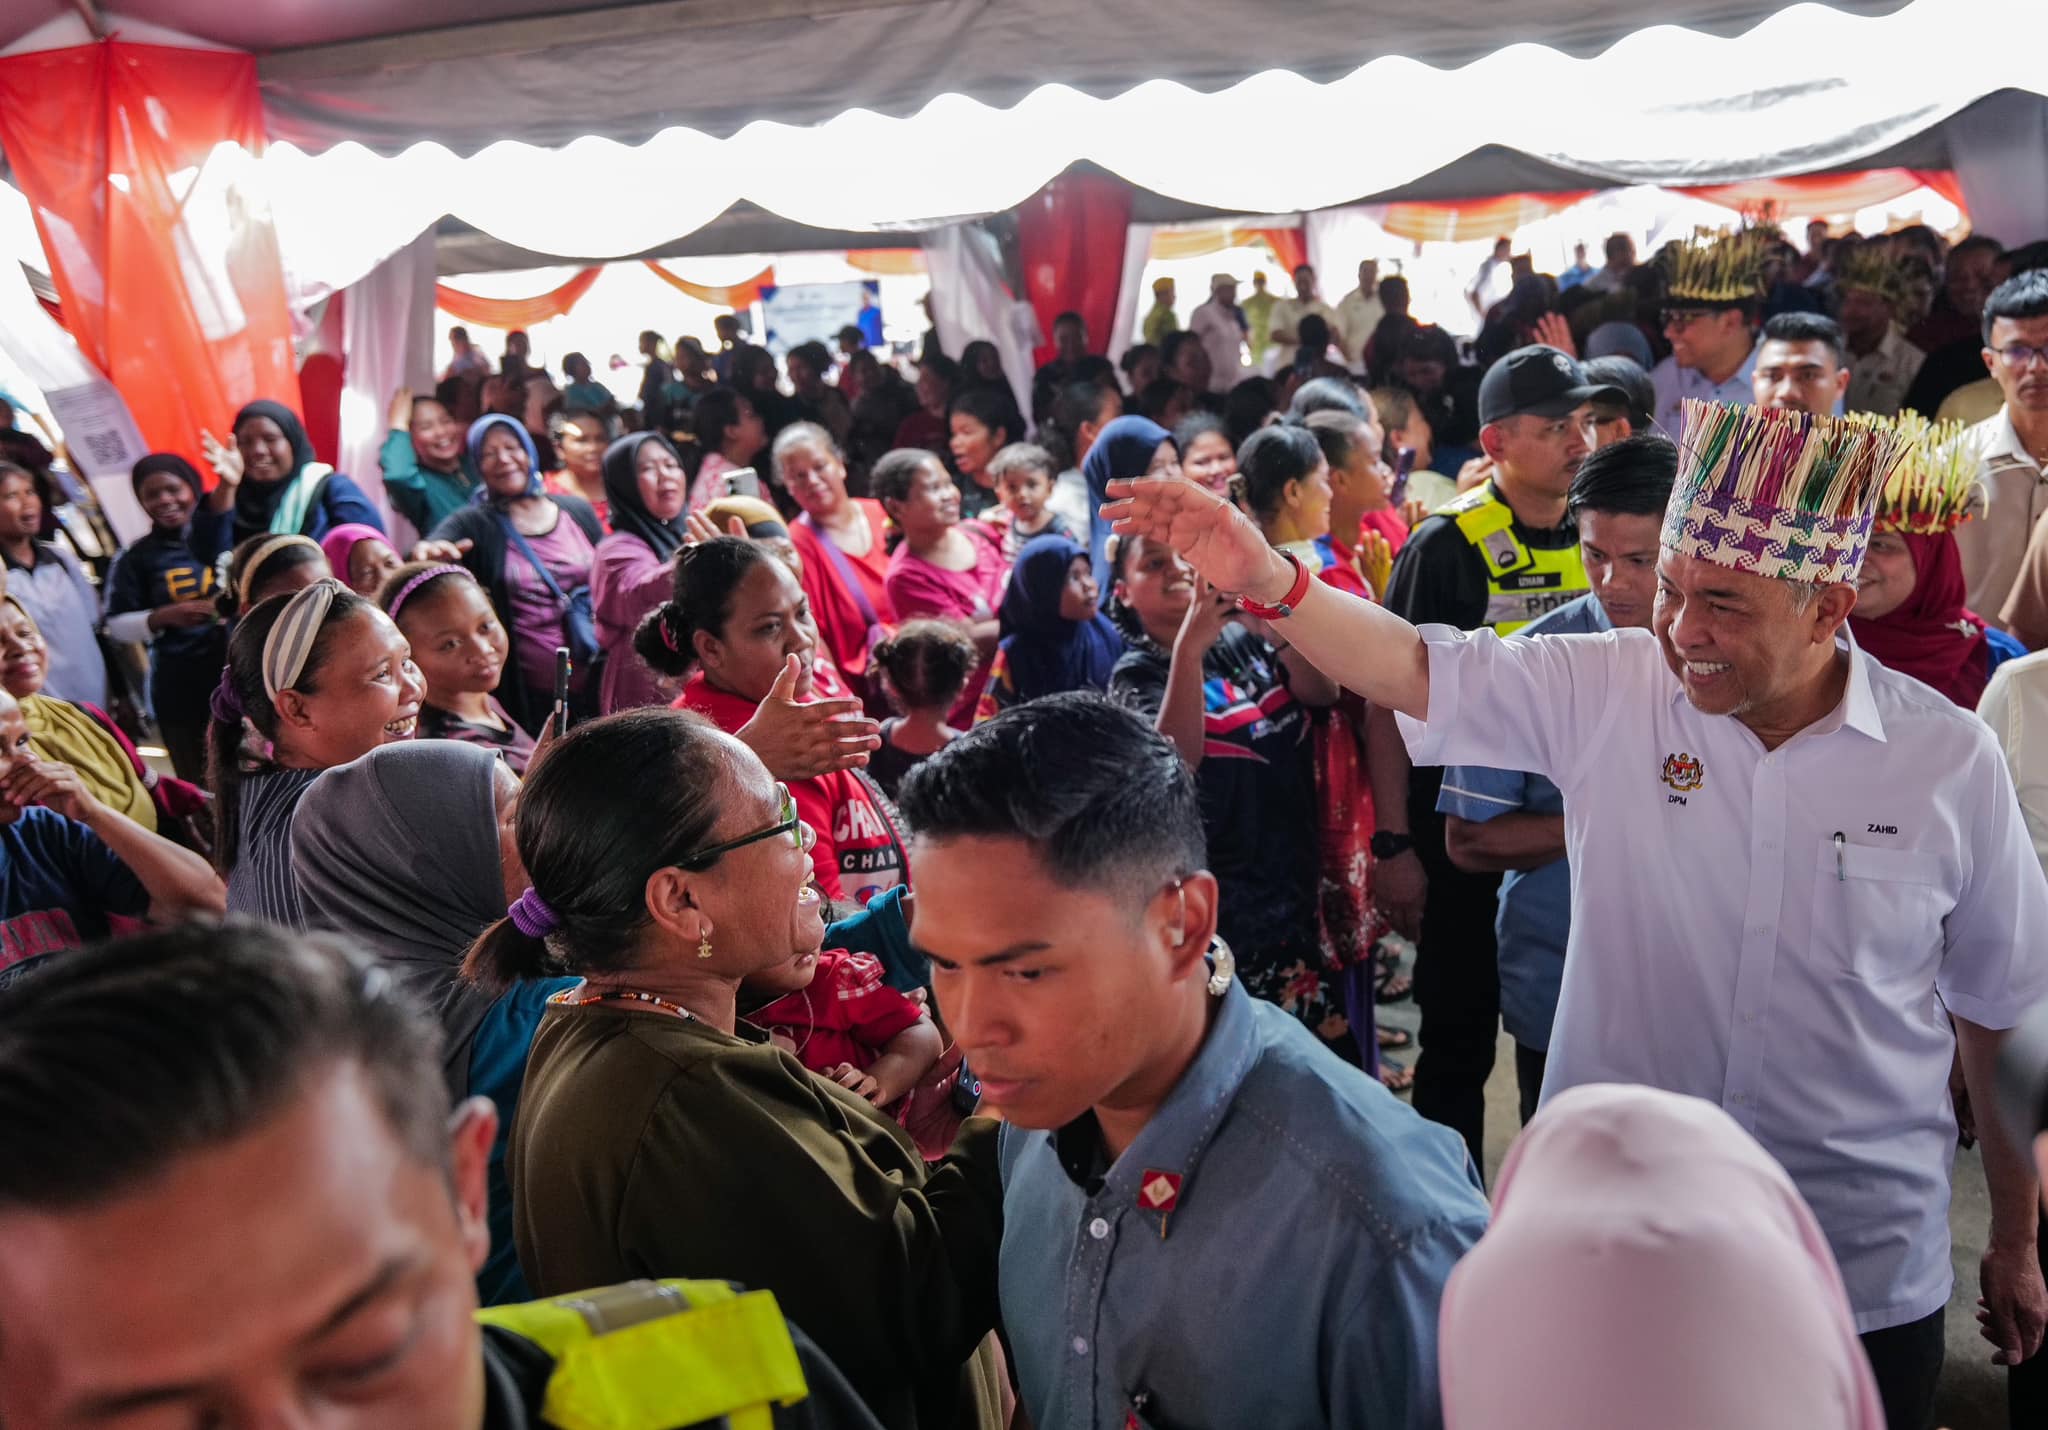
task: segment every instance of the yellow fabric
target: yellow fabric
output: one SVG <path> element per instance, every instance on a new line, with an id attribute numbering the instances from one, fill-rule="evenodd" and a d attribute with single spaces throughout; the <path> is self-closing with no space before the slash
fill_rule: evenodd
<path id="1" fill-rule="evenodd" d="M 773 1406 L 798 1404 L 809 1393 L 795 1347 L 773 1295 L 765 1291 L 737 1293 L 724 1282 L 666 1280 L 575 1294 L 522 1305 L 479 1309 L 477 1319 L 533 1341 L 557 1361 L 541 1410 L 546 1420 L 564 1430 L 658 1430 L 726 1417 L 735 1430 L 771 1430 Z M 612 1330 L 596 1330 L 584 1306 L 597 1303 L 629 1323 Z"/>
<path id="2" fill-rule="evenodd" d="M 29 733 L 31 754 L 38 759 L 71 766 L 94 798 L 154 833 L 158 827 L 153 800 L 121 746 L 85 712 L 74 704 L 35 694 L 19 701 Z"/>
<path id="3" fill-rule="evenodd" d="M 1487 565 L 1488 605 L 1484 623 L 1502 635 L 1508 635 L 1590 590 L 1578 544 L 1556 549 L 1530 549 L 1513 530 L 1513 511 L 1498 495 L 1489 482 L 1461 495 L 1440 510 L 1450 516 Z"/>

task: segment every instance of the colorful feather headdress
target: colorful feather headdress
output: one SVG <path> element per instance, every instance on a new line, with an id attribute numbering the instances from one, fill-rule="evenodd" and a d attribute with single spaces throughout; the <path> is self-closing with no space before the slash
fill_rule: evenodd
<path id="1" fill-rule="evenodd" d="M 1862 562 L 1879 502 L 1888 482 L 1912 452 L 1912 441 L 1891 422 L 1861 414 L 1838 418 L 1688 399 L 1684 403 L 1679 469 L 1661 540 L 1668 549 L 1728 568 L 1782 580 L 1826 584 L 1853 582 Z"/>
<path id="2" fill-rule="evenodd" d="M 1958 421 L 1932 422 L 1909 410 L 1890 423 L 1910 445 L 1908 455 L 1886 483 L 1876 516 L 1878 526 L 1912 534 L 1936 535 L 1948 532 L 1978 512 L 1982 490 L 1977 453 L 1961 439 L 1965 424 Z"/>

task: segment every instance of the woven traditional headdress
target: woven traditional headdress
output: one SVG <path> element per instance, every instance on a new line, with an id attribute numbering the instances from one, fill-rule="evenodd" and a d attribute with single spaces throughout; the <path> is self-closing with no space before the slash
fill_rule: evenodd
<path id="1" fill-rule="evenodd" d="M 1729 306 L 1762 298 L 1765 250 L 1776 235 L 1774 230 L 1754 226 L 1723 236 L 1700 229 L 1691 240 L 1672 245 L 1666 252 L 1666 301 L 1675 306 Z"/>
<path id="2" fill-rule="evenodd" d="M 1904 292 L 1904 278 L 1897 262 L 1877 244 L 1860 244 L 1842 257 L 1834 273 L 1835 284 L 1840 290 L 1864 289 L 1878 294 L 1896 308 Z"/>
<path id="3" fill-rule="evenodd" d="M 1853 581 L 1863 560 L 1878 503 L 1888 481 L 1910 454 L 1913 442 L 1890 422 L 1862 414 L 1839 418 L 1686 399 L 1684 403 L 1679 472 L 1667 512 L 1662 542 L 1668 549 L 1721 566 L 1776 579 L 1829 585 Z"/>
<path id="4" fill-rule="evenodd" d="M 1978 477 L 1979 463 L 1975 450 L 1961 439 L 1965 424 L 1958 421 L 1931 422 L 1910 410 L 1891 420 L 1891 426 L 1910 444 L 1908 454 L 1885 485 L 1876 516 L 1876 525 L 1912 534 L 1937 535 L 1950 531 L 1977 513 L 1982 489 Z"/>

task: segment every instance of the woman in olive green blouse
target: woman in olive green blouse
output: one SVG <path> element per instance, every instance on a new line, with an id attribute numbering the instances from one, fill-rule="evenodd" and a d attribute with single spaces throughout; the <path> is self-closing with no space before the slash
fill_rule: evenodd
<path id="1" fill-rule="evenodd" d="M 508 1154 L 519 1259 L 536 1293 L 553 1295 L 640 1277 L 724 1278 L 774 1292 L 785 1314 L 819 1342 L 891 1430 L 1000 1426 L 997 1388 L 980 1346 L 995 1322 L 1000 1196 L 993 1122 L 970 1120 L 949 1158 L 928 1168 L 905 1133 L 859 1096 L 813 1075 L 737 1015 L 742 979 L 820 948 L 822 903 L 810 886 L 809 831 L 754 753 L 697 716 L 647 708 L 590 723 L 558 742 L 531 776 L 520 801 L 516 841 L 533 889 L 471 949 L 469 972 L 487 985 L 570 972 L 585 981 L 557 997 L 536 1033 Z"/>

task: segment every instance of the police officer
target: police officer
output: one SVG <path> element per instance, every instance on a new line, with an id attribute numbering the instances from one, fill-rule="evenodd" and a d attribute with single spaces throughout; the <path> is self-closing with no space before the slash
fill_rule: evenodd
<path id="1" fill-rule="evenodd" d="M 657 1430 L 710 1423 L 758 1430 L 876 1425 L 831 1364 L 783 1320 L 772 1296 L 715 1283 L 644 1282 L 477 1314 L 473 1275 L 488 1248 L 484 1177 L 496 1116 L 489 1101 L 472 1098 L 450 1113 L 434 1024 L 373 959 L 330 941 L 235 923 L 163 933 L 54 957 L 0 995 L 0 1355 L 0 1421 L 15 1430 L 122 1423 L 145 1412 L 169 1422 L 229 1426 L 314 1424 L 341 1430 L 536 1430 L 548 1426 Z"/>
<path id="2" fill-rule="evenodd" d="M 1551 346 L 1530 345 L 1507 354 L 1485 374 L 1479 389 L 1480 440 L 1491 475 L 1415 528 L 1394 565 L 1385 605 L 1413 624 L 1443 623 L 1467 630 L 1489 627 L 1506 636 L 1589 590 L 1567 501 L 1572 479 L 1593 447 L 1592 401 L 1627 402 L 1620 389 L 1589 383 L 1576 360 Z M 1422 1017 L 1413 1104 L 1420 1113 L 1460 1131 L 1481 1163 L 1485 1086 L 1495 1061 L 1499 1013 L 1494 917 L 1500 875 L 1460 871 L 1448 858 L 1438 801 L 1441 769 L 1413 769 L 1390 712 L 1374 709 L 1369 730 L 1369 766 L 1380 825 L 1373 841 L 1376 892 L 1398 930 L 1418 937 L 1415 993 Z"/>

